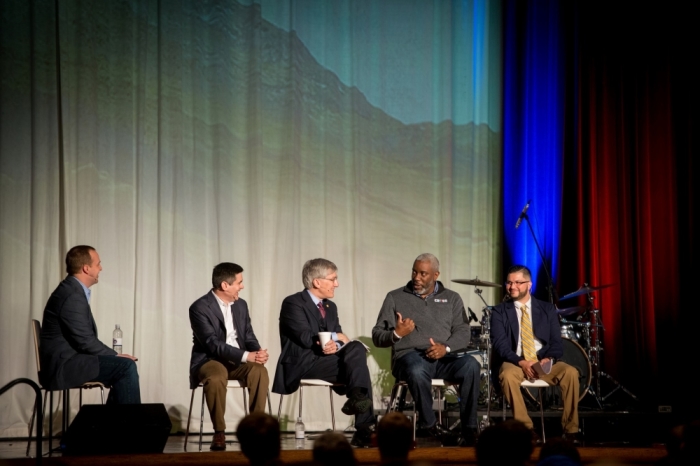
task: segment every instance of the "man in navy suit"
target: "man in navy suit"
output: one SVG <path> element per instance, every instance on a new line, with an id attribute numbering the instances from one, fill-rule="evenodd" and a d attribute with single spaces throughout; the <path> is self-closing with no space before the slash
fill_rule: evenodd
<path id="1" fill-rule="evenodd" d="M 491 336 L 495 353 L 503 360 L 499 373 L 500 384 L 508 403 L 512 406 L 514 418 L 532 429 L 533 423 L 527 412 L 519 384 L 526 378 L 531 380 L 539 378 L 551 385 L 559 385 L 562 392 L 563 409 L 562 424 L 564 436 L 578 443 L 578 409 L 579 389 L 578 372 L 576 368 L 558 360 L 563 356 L 563 349 L 559 319 L 554 305 L 539 300 L 531 296 L 531 272 L 526 266 L 517 265 L 509 268 L 506 280 L 506 289 L 511 301 L 495 306 L 491 316 Z M 545 375 L 539 375 L 533 366 L 539 362 L 542 367 L 552 362 L 551 372 Z M 527 328 L 529 324 L 532 334 L 527 336 Z"/>
<path id="2" fill-rule="evenodd" d="M 281 354 L 277 364 L 273 387 L 274 393 L 289 394 L 298 389 L 301 379 L 318 379 L 345 384 L 335 391 L 341 395 L 346 394 L 348 399 L 341 410 L 347 415 L 355 415 L 355 433 L 351 441 L 353 446 L 366 447 L 370 445 L 375 422 L 372 406 L 371 382 L 366 359 L 366 349 L 362 343 L 350 340 L 342 331 L 339 321 L 337 307 L 331 300 L 338 285 L 337 265 L 325 259 L 311 259 L 304 264 L 302 275 L 305 290 L 285 298 L 282 304 L 280 315 Z M 318 332 L 331 332 L 331 340 L 321 348 Z"/>
<path id="3" fill-rule="evenodd" d="M 102 269 L 100 257 L 96 250 L 90 246 L 81 245 L 73 247 L 67 254 L 65 261 L 68 275 L 59 285 L 50 297 L 44 310 L 40 344 L 41 371 L 39 375 L 41 383 L 45 388 L 52 390 L 62 390 L 77 387 L 87 382 L 101 382 L 110 388 L 107 404 L 140 404 L 139 377 L 135 362 L 136 358 L 127 354 L 119 354 L 98 339 L 97 327 L 90 308 L 91 286 L 98 283 L 99 274 Z"/>
<path id="4" fill-rule="evenodd" d="M 226 393 L 228 380 L 239 380 L 245 383 L 250 393 L 249 412 L 264 412 L 269 382 L 267 370 L 264 365 L 268 359 L 267 349 L 262 349 L 253 331 L 246 301 L 239 298 L 239 292 L 244 288 L 242 267 L 233 263 L 221 263 L 214 267 L 212 275 L 212 290 L 194 302 L 188 310 L 193 334 L 193 344 L 190 367 L 190 386 L 193 390 L 202 382 L 215 433 L 210 448 L 212 450 L 226 450 L 224 414 L 226 405 Z"/>

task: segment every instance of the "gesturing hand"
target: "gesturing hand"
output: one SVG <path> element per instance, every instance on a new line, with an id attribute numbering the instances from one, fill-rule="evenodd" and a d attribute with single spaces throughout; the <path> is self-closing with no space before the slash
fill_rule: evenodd
<path id="1" fill-rule="evenodd" d="M 415 328 L 415 324 L 413 320 L 409 318 L 403 319 L 402 314 L 396 311 L 397 318 L 397 322 L 395 330 L 396 334 L 400 337 L 403 337 L 411 333 Z"/>

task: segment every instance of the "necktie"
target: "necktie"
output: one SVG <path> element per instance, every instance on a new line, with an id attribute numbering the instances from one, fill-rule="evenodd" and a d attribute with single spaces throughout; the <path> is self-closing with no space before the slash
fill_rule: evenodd
<path id="1" fill-rule="evenodd" d="M 326 316 L 326 314 L 322 300 L 317 303 L 317 306 L 321 314 L 321 316 L 324 320 Z"/>
<path id="2" fill-rule="evenodd" d="M 537 361 L 537 358 L 535 349 L 533 332 L 527 306 L 524 305 L 520 307 L 522 312 L 521 321 L 521 341 L 523 352 L 523 357 L 528 361 Z"/>

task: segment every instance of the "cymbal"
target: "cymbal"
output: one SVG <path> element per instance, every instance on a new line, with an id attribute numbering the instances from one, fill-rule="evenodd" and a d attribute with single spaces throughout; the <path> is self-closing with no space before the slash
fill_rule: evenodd
<path id="1" fill-rule="evenodd" d="M 568 294 L 560 298 L 560 300 L 563 300 L 579 296 L 584 294 L 588 294 L 595 291 L 609 287 L 613 286 L 615 284 L 608 284 L 595 287 L 587 286 L 583 286 L 578 290 Z"/>
<path id="2" fill-rule="evenodd" d="M 452 282 L 469 285 L 489 287 L 502 287 L 502 285 L 500 284 L 484 281 L 480 280 L 477 276 L 475 279 L 455 279 L 451 280 Z"/>
<path id="3" fill-rule="evenodd" d="M 568 316 L 573 314 L 577 314 L 587 309 L 586 308 L 585 306 L 573 306 L 575 307 L 571 307 L 562 309 L 557 308 L 557 313 L 562 316 Z"/>

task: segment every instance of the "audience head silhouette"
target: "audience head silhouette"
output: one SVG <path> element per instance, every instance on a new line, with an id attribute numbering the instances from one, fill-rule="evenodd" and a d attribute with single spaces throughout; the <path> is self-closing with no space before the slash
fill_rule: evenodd
<path id="1" fill-rule="evenodd" d="M 276 464 L 280 455 L 280 427 L 278 421 L 273 417 L 265 413 L 256 412 L 248 415 L 243 418 L 239 424 L 236 433 L 243 453 L 248 459 L 253 466 L 262 466 Z"/>

